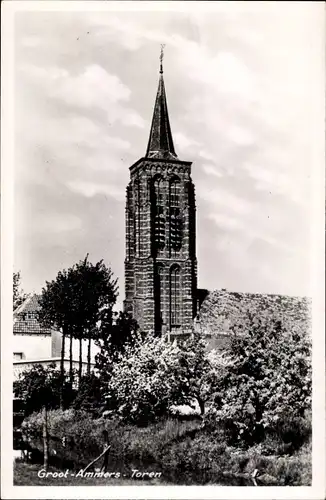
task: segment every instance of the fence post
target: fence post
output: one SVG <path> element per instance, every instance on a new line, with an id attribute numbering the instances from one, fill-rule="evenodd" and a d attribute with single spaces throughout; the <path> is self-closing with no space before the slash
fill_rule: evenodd
<path id="1" fill-rule="evenodd" d="M 47 418 L 47 409 L 45 404 L 43 411 L 43 417 L 44 415 L 43 424 L 43 440 L 44 460 L 44 468 L 46 472 L 48 468 L 48 437 Z"/>

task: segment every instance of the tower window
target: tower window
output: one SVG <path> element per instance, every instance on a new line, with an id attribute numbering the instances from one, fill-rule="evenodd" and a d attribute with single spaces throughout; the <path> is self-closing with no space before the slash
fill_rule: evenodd
<path id="1" fill-rule="evenodd" d="M 180 182 L 178 179 L 175 178 L 170 181 L 170 207 L 178 207 L 180 204 L 180 193 L 181 189 Z"/>
<path id="2" fill-rule="evenodd" d="M 181 279 L 180 270 L 179 266 L 173 266 L 170 272 L 170 308 L 171 328 L 180 326 L 181 322 Z"/>
<path id="3" fill-rule="evenodd" d="M 165 218 L 164 214 L 163 207 L 159 206 L 157 208 L 156 206 L 155 225 L 155 240 L 156 246 L 159 250 L 160 249 L 164 248 L 165 244 Z"/>
<path id="4" fill-rule="evenodd" d="M 181 214 L 179 208 L 172 207 L 170 210 L 170 249 L 177 251 L 181 249 L 182 243 L 182 219 Z"/>
<path id="5" fill-rule="evenodd" d="M 163 198 L 163 186 L 162 179 L 160 178 L 156 178 L 154 182 L 155 199 L 156 205 L 163 205 L 164 201 Z"/>
<path id="6" fill-rule="evenodd" d="M 160 250 L 164 248 L 165 244 L 165 218 L 164 201 L 162 179 L 157 177 L 154 182 L 154 198 L 153 202 L 154 216 L 154 236 L 155 246 L 156 250 Z"/>
<path id="7" fill-rule="evenodd" d="M 163 264 L 159 264 L 155 267 L 154 274 L 154 287 L 155 309 L 155 333 L 160 334 L 162 330 L 163 318 L 163 306 L 162 302 L 164 289 L 163 286 Z"/>
<path id="8" fill-rule="evenodd" d="M 180 200 L 181 188 L 180 179 L 174 178 L 170 181 L 169 192 L 169 215 L 170 249 L 174 252 L 180 250 L 182 243 L 182 221 L 180 207 Z"/>
<path id="9" fill-rule="evenodd" d="M 135 182 L 134 188 L 135 194 L 135 240 L 136 254 L 140 256 L 140 250 L 141 228 L 141 199 L 140 182 L 138 178 Z"/>

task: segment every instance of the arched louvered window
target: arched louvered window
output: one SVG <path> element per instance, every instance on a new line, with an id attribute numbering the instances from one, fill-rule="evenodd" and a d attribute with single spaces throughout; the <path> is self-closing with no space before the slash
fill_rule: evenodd
<path id="1" fill-rule="evenodd" d="M 134 186 L 135 200 L 135 243 L 136 255 L 140 255 L 140 251 L 141 229 L 141 197 L 140 182 L 138 178 L 135 182 Z"/>
<path id="2" fill-rule="evenodd" d="M 165 245 L 165 218 L 164 207 L 163 184 L 163 179 L 159 177 L 154 180 L 154 236 L 155 246 L 157 250 L 163 249 Z"/>
<path id="3" fill-rule="evenodd" d="M 181 188 L 181 184 L 179 178 L 174 178 L 170 181 L 169 192 L 169 232 L 170 250 L 173 254 L 180 249 L 182 245 L 182 220 L 180 208 Z"/>
<path id="4" fill-rule="evenodd" d="M 126 255 L 128 259 L 130 259 L 134 251 L 135 242 L 134 237 L 134 212 L 132 204 L 133 202 L 133 191 L 130 183 L 127 187 L 127 192 L 126 215 Z"/>
<path id="5" fill-rule="evenodd" d="M 181 326 L 181 274 L 179 266 L 176 265 L 171 268 L 170 273 L 170 313 L 171 329 Z"/>
<path id="6" fill-rule="evenodd" d="M 157 177 L 154 181 L 154 185 L 155 197 L 156 205 L 163 205 L 163 181 L 161 177 Z"/>
<path id="7" fill-rule="evenodd" d="M 158 264 L 155 268 L 154 273 L 154 289 L 155 311 L 155 333 L 160 334 L 162 330 L 163 316 L 163 309 L 162 305 L 163 295 L 163 270 L 164 268 L 162 264 Z"/>
<path id="8" fill-rule="evenodd" d="M 181 189 L 180 180 L 177 178 L 173 178 L 170 182 L 170 207 L 179 207 L 180 203 L 180 193 Z"/>

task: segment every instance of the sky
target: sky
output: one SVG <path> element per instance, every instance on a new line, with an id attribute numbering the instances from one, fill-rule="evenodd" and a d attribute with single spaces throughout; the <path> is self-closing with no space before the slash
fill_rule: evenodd
<path id="1" fill-rule="evenodd" d="M 133 11 L 51 12 L 16 12 L 15 20 L 14 94 L 15 98 L 14 231 L 14 269 L 20 271 L 25 292 L 40 292 L 46 281 L 54 279 L 59 271 L 77 262 L 88 253 L 92 262 L 103 259 L 119 279 L 120 301 L 124 299 L 125 192 L 131 165 L 145 154 L 158 82 L 160 44 L 165 43 L 164 74 L 171 128 L 178 158 L 192 162 L 192 177 L 196 188 L 198 285 L 209 290 L 224 288 L 234 291 L 304 295 L 310 294 L 312 224 L 314 131 L 318 102 L 317 83 L 323 69 L 322 46 L 323 12 L 318 3 L 251 2 L 220 4 L 214 11 L 194 10 L 184 1 L 182 10 L 144 11 Z"/>

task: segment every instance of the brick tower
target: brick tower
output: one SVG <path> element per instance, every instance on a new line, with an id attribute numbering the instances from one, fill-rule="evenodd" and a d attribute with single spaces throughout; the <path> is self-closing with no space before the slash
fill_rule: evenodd
<path id="1" fill-rule="evenodd" d="M 172 337 L 189 335 L 192 331 L 193 319 L 196 313 L 197 266 L 195 236 L 196 225 L 195 220 L 196 213 L 194 187 L 191 177 L 191 162 L 179 160 L 175 152 L 168 114 L 162 63 L 163 55 L 161 51 L 161 59 L 159 81 L 148 145 L 146 155 L 130 167 L 130 181 L 127 187 L 126 204 L 126 248 L 125 271 L 125 310 L 131 313 L 143 331 L 153 330 L 158 336 L 170 332 Z"/>

